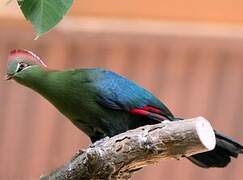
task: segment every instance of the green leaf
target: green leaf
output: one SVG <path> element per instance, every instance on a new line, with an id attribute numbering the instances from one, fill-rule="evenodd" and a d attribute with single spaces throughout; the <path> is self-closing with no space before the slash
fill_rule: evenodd
<path id="1" fill-rule="evenodd" d="M 36 39 L 48 31 L 61 21 L 61 20 L 71 6 L 73 2 L 73 0 L 18 0 L 18 3 L 26 19 L 30 21 L 32 24 L 37 34 L 37 35 Z"/>

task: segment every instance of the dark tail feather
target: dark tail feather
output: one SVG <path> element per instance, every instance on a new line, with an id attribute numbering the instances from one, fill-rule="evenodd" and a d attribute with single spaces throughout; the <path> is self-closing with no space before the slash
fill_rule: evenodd
<path id="1" fill-rule="evenodd" d="M 192 156 L 188 158 L 190 160 L 195 164 L 203 168 L 218 167 L 224 167 L 228 165 L 231 160 L 231 157 L 237 158 L 239 154 L 243 153 L 243 146 L 228 137 L 225 136 L 215 131 L 216 139 L 216 145 L 215 149 L 211 151 L 198 154 Z"/>

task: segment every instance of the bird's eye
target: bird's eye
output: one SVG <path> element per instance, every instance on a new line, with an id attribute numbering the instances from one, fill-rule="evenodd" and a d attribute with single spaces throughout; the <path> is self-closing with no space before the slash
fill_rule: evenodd
<path id="1" fill-rule="evenodd" d="M 21 71 L 30 65 L 26 64 L 27 63 L 20 63 L 19 62 L 18 67 L 16 72 L 20 72 Z"/>

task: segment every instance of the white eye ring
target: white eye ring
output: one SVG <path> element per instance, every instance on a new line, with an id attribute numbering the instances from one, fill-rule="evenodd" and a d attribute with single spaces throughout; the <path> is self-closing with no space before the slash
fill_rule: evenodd
<path id="1" fill-rule="evenodd" d="M 17 65 L 16 72 L 19 72 L 25 70 L 30 67 L 28 64 L 22 63 L 18 63 Z"/>

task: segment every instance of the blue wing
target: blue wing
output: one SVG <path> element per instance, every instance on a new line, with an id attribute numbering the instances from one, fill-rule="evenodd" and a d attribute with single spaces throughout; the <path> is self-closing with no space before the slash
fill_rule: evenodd
<path id="1" fill-rule="evenodd" d="M 105 107 L 117 110 L 124 110 L 130 112 L 136 112 L 133 110 L 141 110 L 145 111 L 152 110 L 153 113 L 160 114 L 164 116 L 173 118 L 173 116 L 169 109 L 159 100 L 156 97 L 146 90 L 133 82 L 113 72 L 102 70 L 102 76 L 96 81 L 95 86 L 96 90 L 98 90 L 98 95 L 97 102 Z M 141 111 L 136 111 L 137 113 Z M 146 114 L 144 111 L 144 115 Z"/>

